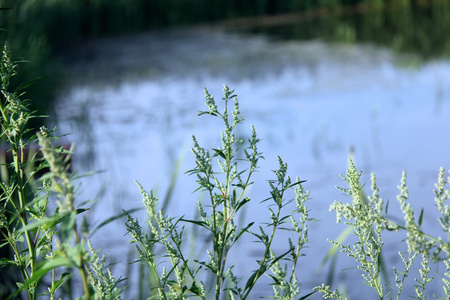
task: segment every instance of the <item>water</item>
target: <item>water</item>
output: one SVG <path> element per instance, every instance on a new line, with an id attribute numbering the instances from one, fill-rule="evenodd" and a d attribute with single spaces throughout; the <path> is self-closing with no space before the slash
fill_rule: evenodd
<path id="1" fill-rule="evenodd" d="M 193 214 L 196 206 L 195 179 L 183 173 L 195 165 L 190 151 L 192 134 L 205 146 L 218 147 L 220 123 L 206 116 L 197 117 L 197 112 L 204 109 L 204 86 L 220 101 L 223 83 L 236 90 L 245 121 L 239 132 L 244 136 L 250 136 L 250 124 L 254 124 L 262 141 L 259 146 L 265 157 L 252 190 L 254 204 L 267 197 L 268 186 L 265 181 L 274 177 L 270 172 L 277 167 L 276 154 L 288 163 L 289 176 L 308 180 L 303 186 L 312 193 L 308 205 L 311 217 L 319 220 L 310 224 L 310 242 L 300 263 L 299 279 L 305 294 L 325 280 L 326 270 L 318 271 L 318 267 L 330 246 L 325 238 L 336 238 L 344 227 L 335 223 L 335 215 L 327 210 L 334 200 L 349 201 L 335 186 L 345 186 L 339 175 L 345 173 L 348 158 L 352 148 L 357 167 L 363 170 L 363 180 L 370 186 L 369 173 L 376 172 L 382 197 L 390 202 L 390 211 L 400 217 L 395 198 L 403 169 L 407 172 L 411 203 L 418 211 L 425 207 L 424 228 L 439 235 L 432 192 L 440 165 L 448 168 L 450 145 L 448 137 L 450 62 L 438 59 L 418 64 L 415 56 L 396 54 L 384 48 L 368 44 L 329 44 L 319 40 L 299 41 L 275 41 L 261 35 L 229 33 L 219 29 L 193 28 L 149 33 L 118 39 L 106 39 L 85 44 L 72 53 L 68 70 L 70 83 L 60 96 L 57 124 L 61 133 L 71 133 L 69 139 L 77 144 L 74 165 L 79 171 L 100 170 L 104 172 L 80 181 L 79 200 L 100 199 L 90 216 L 94 225 L 124 209 L 139 207 L 141 198 L 133 180 L 137 180 L 147 189 L 155 188 L 158 195 L 163 198 L 168 188 L 176 160 L 180 160 L 180 170 L 169 211 L 173 215 Z M 104 228 L 93 237 L 111 258 L 121 262 L 116 269 L 117 274 L 124 271 L 124 259 L 128 250 L 123 222 L 118 222 Z M 365 288 L 357 269 L 336 273 L 336 285 L 345 284 L 350 295 L 359 295 Z M 386 236 L 387 261 L 398 264 L 398 238 Z M 261 252 L 253 242 L 249 247 L 240 249 L 232 258 L 239 262 Z M 264 205 L 247 212 L 247 217 L 261 220 L 268 215 Z M 353 265 L 341 254 L 338 269 Z M 255 265 L 242 265 L 242 271 L 248 273 Z M 348 283 L 355 281 L 361 282 L 356 289 Z M 144 213 L 135 213 L 144 219 Z"/>

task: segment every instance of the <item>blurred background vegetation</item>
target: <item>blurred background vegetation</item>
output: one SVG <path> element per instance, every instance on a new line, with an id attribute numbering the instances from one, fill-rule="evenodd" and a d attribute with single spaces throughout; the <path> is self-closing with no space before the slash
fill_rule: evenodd
<path id="1" fill-rule="evenodd" d="M 9 8 L 1 11 L 0 26 L 3 30 L 0 34 L 2 41 L 8 40 L 17 59 L 23 59 L 29 61 L 20 65 L 20 77 L 16 78 L 17 82 L 29 81 L 42 76 L 47 78 L 29 89 L 28 96 L 33 99 L 33 108 L 43 113 L 48 111 L 61 79 L 56 53 L 64 52 L 73 42 L 96 37 L 113 36 L 152 29 L 260 16 L 286 14 L 294 14 L 298 21 L 293 25 L 264 27 L 264 31 L 288 38 L 299 38 L 304 39 L 321 37 L 330 40 L 349 42 L 374 39 L 378 42 L 390 44 L 399 50 L 408 51 L 418 45 L 424 49 L 426 55 L 433 55 L 439 52 L 447 52 L 450 47 L 448 42 L 440 37 L 429 35 L 431 25 L 433 31 L 446 33 L 450 22 L 448 16 L 450 5 L 441 5 L 448 1 L 411 0 L 264 0 L 101 0 L 0 0 L 0 8 Z M 416 22 L 415 13 L 430 13 L 429 21 Z M 394 12 L 397 7 L 401 7 L 401 12 Z M 256 26 L 251 31 L 261 31 Z M 435 18 L 439 20 L 437 28 Z"/>

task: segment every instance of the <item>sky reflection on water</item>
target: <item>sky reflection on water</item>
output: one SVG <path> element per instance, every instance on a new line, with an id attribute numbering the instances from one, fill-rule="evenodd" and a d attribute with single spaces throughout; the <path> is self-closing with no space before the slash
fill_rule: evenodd
<path id="1" fill-rule="evenodd" d="M 270 171 L 276 168 L 276 154 L 288 163 L 289 176 L 308 180 L 303 186 L 312 193 L 308 204 L 311 217 L 320 221 L 311 223 L 310 242 L 300 276 L 304 294 L 323 281 L 323 273 L 315 275 L 317 267 L 330 245 L 325 238 L 335 238 L 345 227 L 335 224 L 335 216 L 327 210 L 333 200 L 348 201 L 335 187 L 345 184 L 338 176 L 345 173 L 350 149 L 354 149 L 354 156 L 358 168 L 363 170 L 363 180 L 370 186 L 369 173 L 376 172 L 382 197 L 391 202 L 390 210 L 399 216 L 395 198 L 403 169 L 407 172 L 411 203 L 417 209 L 425 207 L 424 228 L 432 230 L 436 225 L 432 191 L 440 165 L 449 169 L 450 142 L 448 138 L 449 96 L 450 65 L 448 61 L 438 60 L 410 67 L 411 57 L 400 56 L 370 45 L 331 45 L 319 41 L 297 42 L 270 41 L 262 36 L 239 35 L 212 30 L 185 30 L 143 34 L 123 40 L 105 40 L 88 45 L 74 53 L 71 69 L 73 83 L 61 95 L 58 126 L 61 133 L 71 133 L 70 137 L 78 146 L 74 166 L 83 171 L 100 169 L 104 172 L 81 182 L 81 198 L 92 198 L 102 187 L 102 196 L 91 216 L 96 223 L 122 210 L 139 206 L 141 198 L 133 180 L 137 180 L 147 189 L 155 188 L 162 197 L 168 187 L 175 160 L 181 157 L 180 172 L 169 211 L 175 215 L 193 213 L 196 206 L 195 179 L 184 174 L 194 163 L 190 150 L 192 133 L 203 146 L 216 147 L 219 143 L 219 124 L 214 119 L 195 116 L 204 109 L 202 88 L 207 87 L 219 102 L 224 83 L 236 90 L 245 121 L 239 132 L 244 136 L 250 136 L 250 124 L 254 124 L 261 140 L 260 149 L 265 157 L 252 190 L 254 201 L 248 212 L 249 219 L 265 217 L 266 209 L 253 207 L 267 197 L 268 186 L 265 180 L 274 178 Z M 128 240 L 123 223 L 116 223 L 97 237 L 101 243 L 110 244 L 112 251 L 120 257 L 124 241 Z M 396 261 L 398 239 L 386 237 L 386 248 L 390 261 Z M 336 278 L 344 283 L 354 279 L 362 282 L 357 270 L 338 273 Z M 244 253 L 250 256 L 259 251 L 253 243 Z M 348 266 L 342 254 L 338 268 Z M 95 54 L 96 59 L 90 61 L 86 53 Z M 242 270 L 251 271 L 252 265 L 245 265 Z"/>

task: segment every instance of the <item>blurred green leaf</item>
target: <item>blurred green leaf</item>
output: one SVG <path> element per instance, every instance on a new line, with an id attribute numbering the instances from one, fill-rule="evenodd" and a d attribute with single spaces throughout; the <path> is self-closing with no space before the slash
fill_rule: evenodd
<path id="1" fill-rule="evenodd" d="M 111 217 L 107 219 L 102 222 L 91 232 L 90 231 L 90 236 L 91 236 L 97 232 L 98 230 L 106 225 L 107 225 L 114 221 L 122 218 L 127 216 L 128 215 L 137 211 L 143 210 L 143 208 L 138 207 L 140 208 L 135 208 L 128 210 L 123 210 L 123 212 L 117 215 Z"/>
<path id="2" fill-rule="evenodd" d="M 45 230 L 52 227 L 61 222 L 64 216 L 65 215 L 59 214 L 57 214 L 53 216 L 53 217 L 41 219 L 41 220 L 34 221 L 21 228 L 16 232 L 20 234 L 21 234 L 27 231 L 31 231 L 38 228 L 42 227 Z"/>
<path id="3" fill-rule="evenodd" d="M 422 208 L 421 211 L 418 222 L 419 227 L 423 226 L 422 225 L 424 212 L 424 208 Z"/>
<path id="4" fill-rule="evenodd" d="M 339 246 L 333 243 L 331 247 L 324 258 L 319 266 L 318 271 L 320 271 L 329 260 L 336 255 L 339 249 Z M 348 225 L 340 234 L 336 240 L 337 243 L 342 244 L 349 235 L 353 232 L 353 228 L 349 226 Z M 331 269 L 330 272 L 332 272 Z"/>
<path id="5" fill-rule="evenodd" d="M 11 260 L 7 258 L 1 258 L 0 261 L 0 268 L 1 268 L 8 265 L 14 265 L 17 263 L 13 260 Z"/>
<path id="6" fill-rule="evenodd" d="M 72 277 L 72 274 L 68 272 L 62 273 L 60 279 L 55 282 L 53 286 L 51 291 L 54 293 L 61 287 L 61 285 Z"/>
<path id="7" fill-rule="evenodd" d="M 315 293 L 316 293 L 316 291 L 312 291 L 314 292 L 311 292 L 308 294 L 298 299 L 298 300 L 302 300 L 306 299 Z"/>

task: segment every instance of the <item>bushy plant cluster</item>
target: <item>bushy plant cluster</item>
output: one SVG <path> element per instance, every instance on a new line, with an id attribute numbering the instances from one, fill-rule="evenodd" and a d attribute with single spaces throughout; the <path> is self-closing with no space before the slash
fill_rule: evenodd
<path id="1" fill-rule="evenodd" d="M 20 296 L 35 300 L 40 294 L 55 300 L 60 290 L 70 285 L 73 278 L 77 273 L 81 281 L 84 298 L 89 299 L 120 294 L 114 279 L 104 267 L 103 262 L 92 247 L 88 247 L 88 235 L 87 220 L 79 221 L 80 214 L 88 209 L 76 207 L 75 197 L 76 193 L 69 163 L 71 151 L 66 151 L 61 147 L 54 147 L 52 142 L 54 138 L 49 130 L 42 126 L 37 133 L 30 133 L 29 120 L 36 117 L 28 107 L 29 101 L 21 99 L 24 95 L 20 88 L 10 91 L 10 78 L 16 75 L 16 65 L 12 60 L 8 44 L 5 44 L 1 61 L 1 117 L 0 122 L 2 129 L 0 140 L 10 148 L 1 154 L 0 211 L 0 227 L 2 256 L 0 262 L 1 269 L 6 271 L 2 279 L 1 297 L 5 299 L 16 299 Z M 38 173 L 46 173 L 37 180 Z M 40 151 L 33 151 L 38 144 Z"/>
<path id="2" fill-rule="evenodd" d="M 196 167 L 187 172 L 197 178 L 198 190 L 206 194 L 209 200 L 208 205 L 198 201 L 198 211 L 199 219 L 174 218 L 166 216 L 160 211 L 156 211 L 157 201 L 152 192 L 148 193 L 139 186 L 144 197 L 144 204 L 150 217 L 151 234 L 145 233 L 136 219 L 128 217 L 127 228 L 137 245 L 140 260 L 148 264 L 155 279 L 154 292 L 164 299 L 191 297 L 223 299 L 224 295 L 229 298 L 248 299 L 261 276 L 269 274 L 272 279 L 275 298 L 284 299 L 292 299 L 301 294 L 295 272 L 301 252 L 308 239 L 308 211 L 304 203 L 308 197 L 299 180 L 293 181 L 287 174 L 287 164 L 278 157 L 279 169 L 274 172 L 276 179 L 269 181 L 270 191 L 269 197 L 261 202 L 269 204 L 270 219 L 267 224 L 256 226 L 253 221 L 241 227 L 237 222 L 242 209 L 252 200 L 247 192 L 252 183 L 252 176 L 258 167 L 258 160 L 263 158 L 257 147 L 259 140 L 253 127 L 251 136 L 247 141 L 237 138 L 234 133 L 235 129 L 243 120 L 240 114 L 237 98 L 229 88 L 224 86 L 224 110 L 220 112 L 213 97 L 205 89 L 207 110 L 200 113 L 209 115 L 222 119 L 225 129 L 221 134 L 222 145 L 211 152 L 200 146 L 197 139 L 193 136 L 193 151 L 196 161 Z M 264 255 L 257 261 L 258 267 L 250 274 L 241 275 L 235 274 L 234 266 L 228 263 L 228 257 L 233 254 L 233 248 L 240 240 L 252 238 L 261 244 Z M 191 224 L 211 237 L 205 260 L 201 257 L 193 258 L 186 257 L 183 251 L 183 234 L 187 224 Z M 289 239 L 286 251 L 278 253 L 273 249 L 275 234 L 282 228 L 294 232 L 294 239 Z M 207 286 L 198 278 L 209 278 L 212 282 L 212 286 Z M 295 202 L 295 210 L 290 212 L 287 208 L 291 202 Z M 232 112 L 228 112 L 229 101 L 234 101 L 234 108 Z M 163 251 L 157 252 L 158 243 L 164 247 Z M 290 190 L 294 191 L 293 199 L 288 199 Z M 243 151 L 244 158 L 239 157 Z M 162 263 L 166 257 L 167 262 Z"/>
<path id="3" fill-rule="evenodd" d="M 268 193 L 266 199 L 252 199 L 249 191 L 263 155 L 258 148 L 259 139 L 253 126 L 247 140 L 237 137 L 236 130 L 244 122 L 235 93 L 225 85 L 223 101 L 219 103 L 205 90 L 207 110 L 200 113 L 220 120 L 223 124 L 220 146 L 207 150 L 194 136 L 192 150 L 195 160 L 195 167 L 187 173 L 196 178 L 198 189 L 207 200 L 197 202 L 197 217 L 192 218 L 168 216 L 158 206 L 158 200 L 152 191 L 148 192 L 138 183 L 149 220 L 145 225 L 128 211 L 122 212 L 126 219 L 125 228 L 136 248 L 136 261 L 146 268 L 145 276 L 139 279 L 148 289 L 140 296 L 153 299 L 251 299 L 263 277 L 267 277 L 273 293 L 266 296 L 276 299 L 305 299 L 313 295 L 329 299 L 347 299 L 345 293 L 322 283 L 311 291 L 303 291 L 297 270 L 301 267 L 303 251 L 308 244 L 309 211 L 306 205 L 310 193 L 303 188 L 304 180 L 292 180 L 288 173 L 287 164 L 278 156 L 278 166 L 268 184 Z M 109 270 L 105 256 L 101 256 L 89 241 L 96 228 L 90 228 L 89 221 L 84 215 L 90 203 L 78 203 L 75 180 L 78 175 L 70 169 L 70 160 L 73 150 L 55 146 L 52 131 L 43 127 L 34 133 L 28 125 L 29 119 L 37 117 L 29 108 L 29 101 L 23 100 L 25 84 L 14 90 L 10 89 L 10 80 L 16 73 L 16 64 L 12 61 L 9 48 L 6 43 L 1 60 L 1 100 L 0 107 L 1 141 L 9 147 L 7 152 L 1 155 L 0 209 L 1 299 L 38 298 L 121 299 L 124 291 L 134 280 L 121 284 L 122 279 L 116 279 Z M 447 236 L 450 230 L 449 188 L 444 169 L 440 169 L 435 191 L 435 204 L 441 215 L 439 221 L 446 237 L 436 237 L 426 233 L 422 228 L 423 212 L 417 217 L 408 201 L 406 174 L 402 176 L 397 199 L 404 216 L 404 222 L 395 222 L 387 215 L 387 204 L 380 196 L 375 176 L 372 175 L 372 195 L 366 196 L 360 178 L 361 174 L 350 159 L 348 171 L 343 178 L 349 187 L 340 189 L 353 200 L 349 203 L 335 201 L 330 209 L 336 212 L 337 221 L 345 220 L 353 234 L 353 243 L 340 239 L 332 242 L 332 247 L 337 248 L 354 260 L 365 284 L 374 289 L 374 295 L 380 299 L 401 299 L 402 295 L 423 299 L 427 298 L 427 286 L 433 279 L 430 275 L 430 262 L 443 264 L 446 271 L 442 283 L 442 295 L 432 295 L 447 300 L 450 296 L 450 248 Z M 257 242 L 263 254 L 255 260 L 255 269 L 247 274 L 243 273 L 228 259 L 237 253 L 236 244 L 251 240 Z M 398 231 L 405 233 L 406 252 L 398 252 L 405 268 L 390 267 L 383 257 L 384 233 Z M 268 217 L 265 223 L 257 224 L 253 221 L 242 224 L 240 216 L 248 205 L 255 201 L 267 207 Z M 416 258 L 422 259 L 418 278 L 414 278 L 415 286 L 414 296 L 403 288 Z M 205 238 L 204 253 L 189 254 L 188 240 L 196 237 L 193 233 Z M 284 249 L 279 251 L 280 230 L 289 232 Z M 388 273 L 394 274 L 395 283 L 391 284 L 387 281 Z"/>
<path id="4" fill-rule="evenodd" d="M 340 188 L 343 192 L 352 198 L 352 203 L 346 203 L 335 201 L 329 209 L 336 212 L 337 222 L 346 219 L 345 223 L 352 229 L 357 241 L 351 244 L 346 244 L 342 241 L 330 241 L 337 247 L 355 261 L 357 267 L 361 272 L 365 284 L 374 289 L 379 299 L 402 299 L 407 296 L 422 299 L 427 299 L 426 287 L 434 278 L 429 276 L 431 270 L 429 262 L 442 263 L 446 271 L 442 280 L 444 297 L 437 295 L 431 295 L 437 299 L 448 299 L 450 295 L 448 287 L 449 281 L 449 241 L 439 237 L 435 237 L 423 231 L 422 226 L 424 210 L 422 209 L 418 219 L 411 205 L 407 201 L 409 196 L 406 181 L 406 173 L 403 172 L 400 184 L 397 199 L 404 217 L 404 223 L 400 224 L 391 220 L 388 216 L 388 204 L 380 197 L 375 175 L 371 176 L 372 186 L 371 184 L 372 195 L 368 197 L 364 194 L 360 180 L 361 172 L 358 172 L 351 159 L 346 176 L 342 177 L 348 184 L 348 188 Z M 405 268 L 400 270 L 393 266 L 389 266 L 384 259 L 382 250 L 384 246 L 383 237 L 387 233 L 400 230 L 406 233 L 406 237 L 400 241 L 406 243 L 406 252 L 399 251 L 398 254 Z M 443 232 L 448 233 L 449 206 L 450 191 L 448 184 L 450 177 L 445 178 L 445 170 L 441 167 L 438 177 L 438 182 L 435 186 L 435 203 L 441 215 L 439 219 Z M 415 285 L 414 294 L 403 290 L 406 280 L 417 257 L 421 258 L 420 278 L 414 278 Z M 323 285 L 314 289 L 323 293 L 325 299 L 345 299 L 345 296 L 337 291 L 332 291 L 329 286 Z M 395 285 L 388 282 L 388 278 L 390 271 L 394 275 Z"/>

